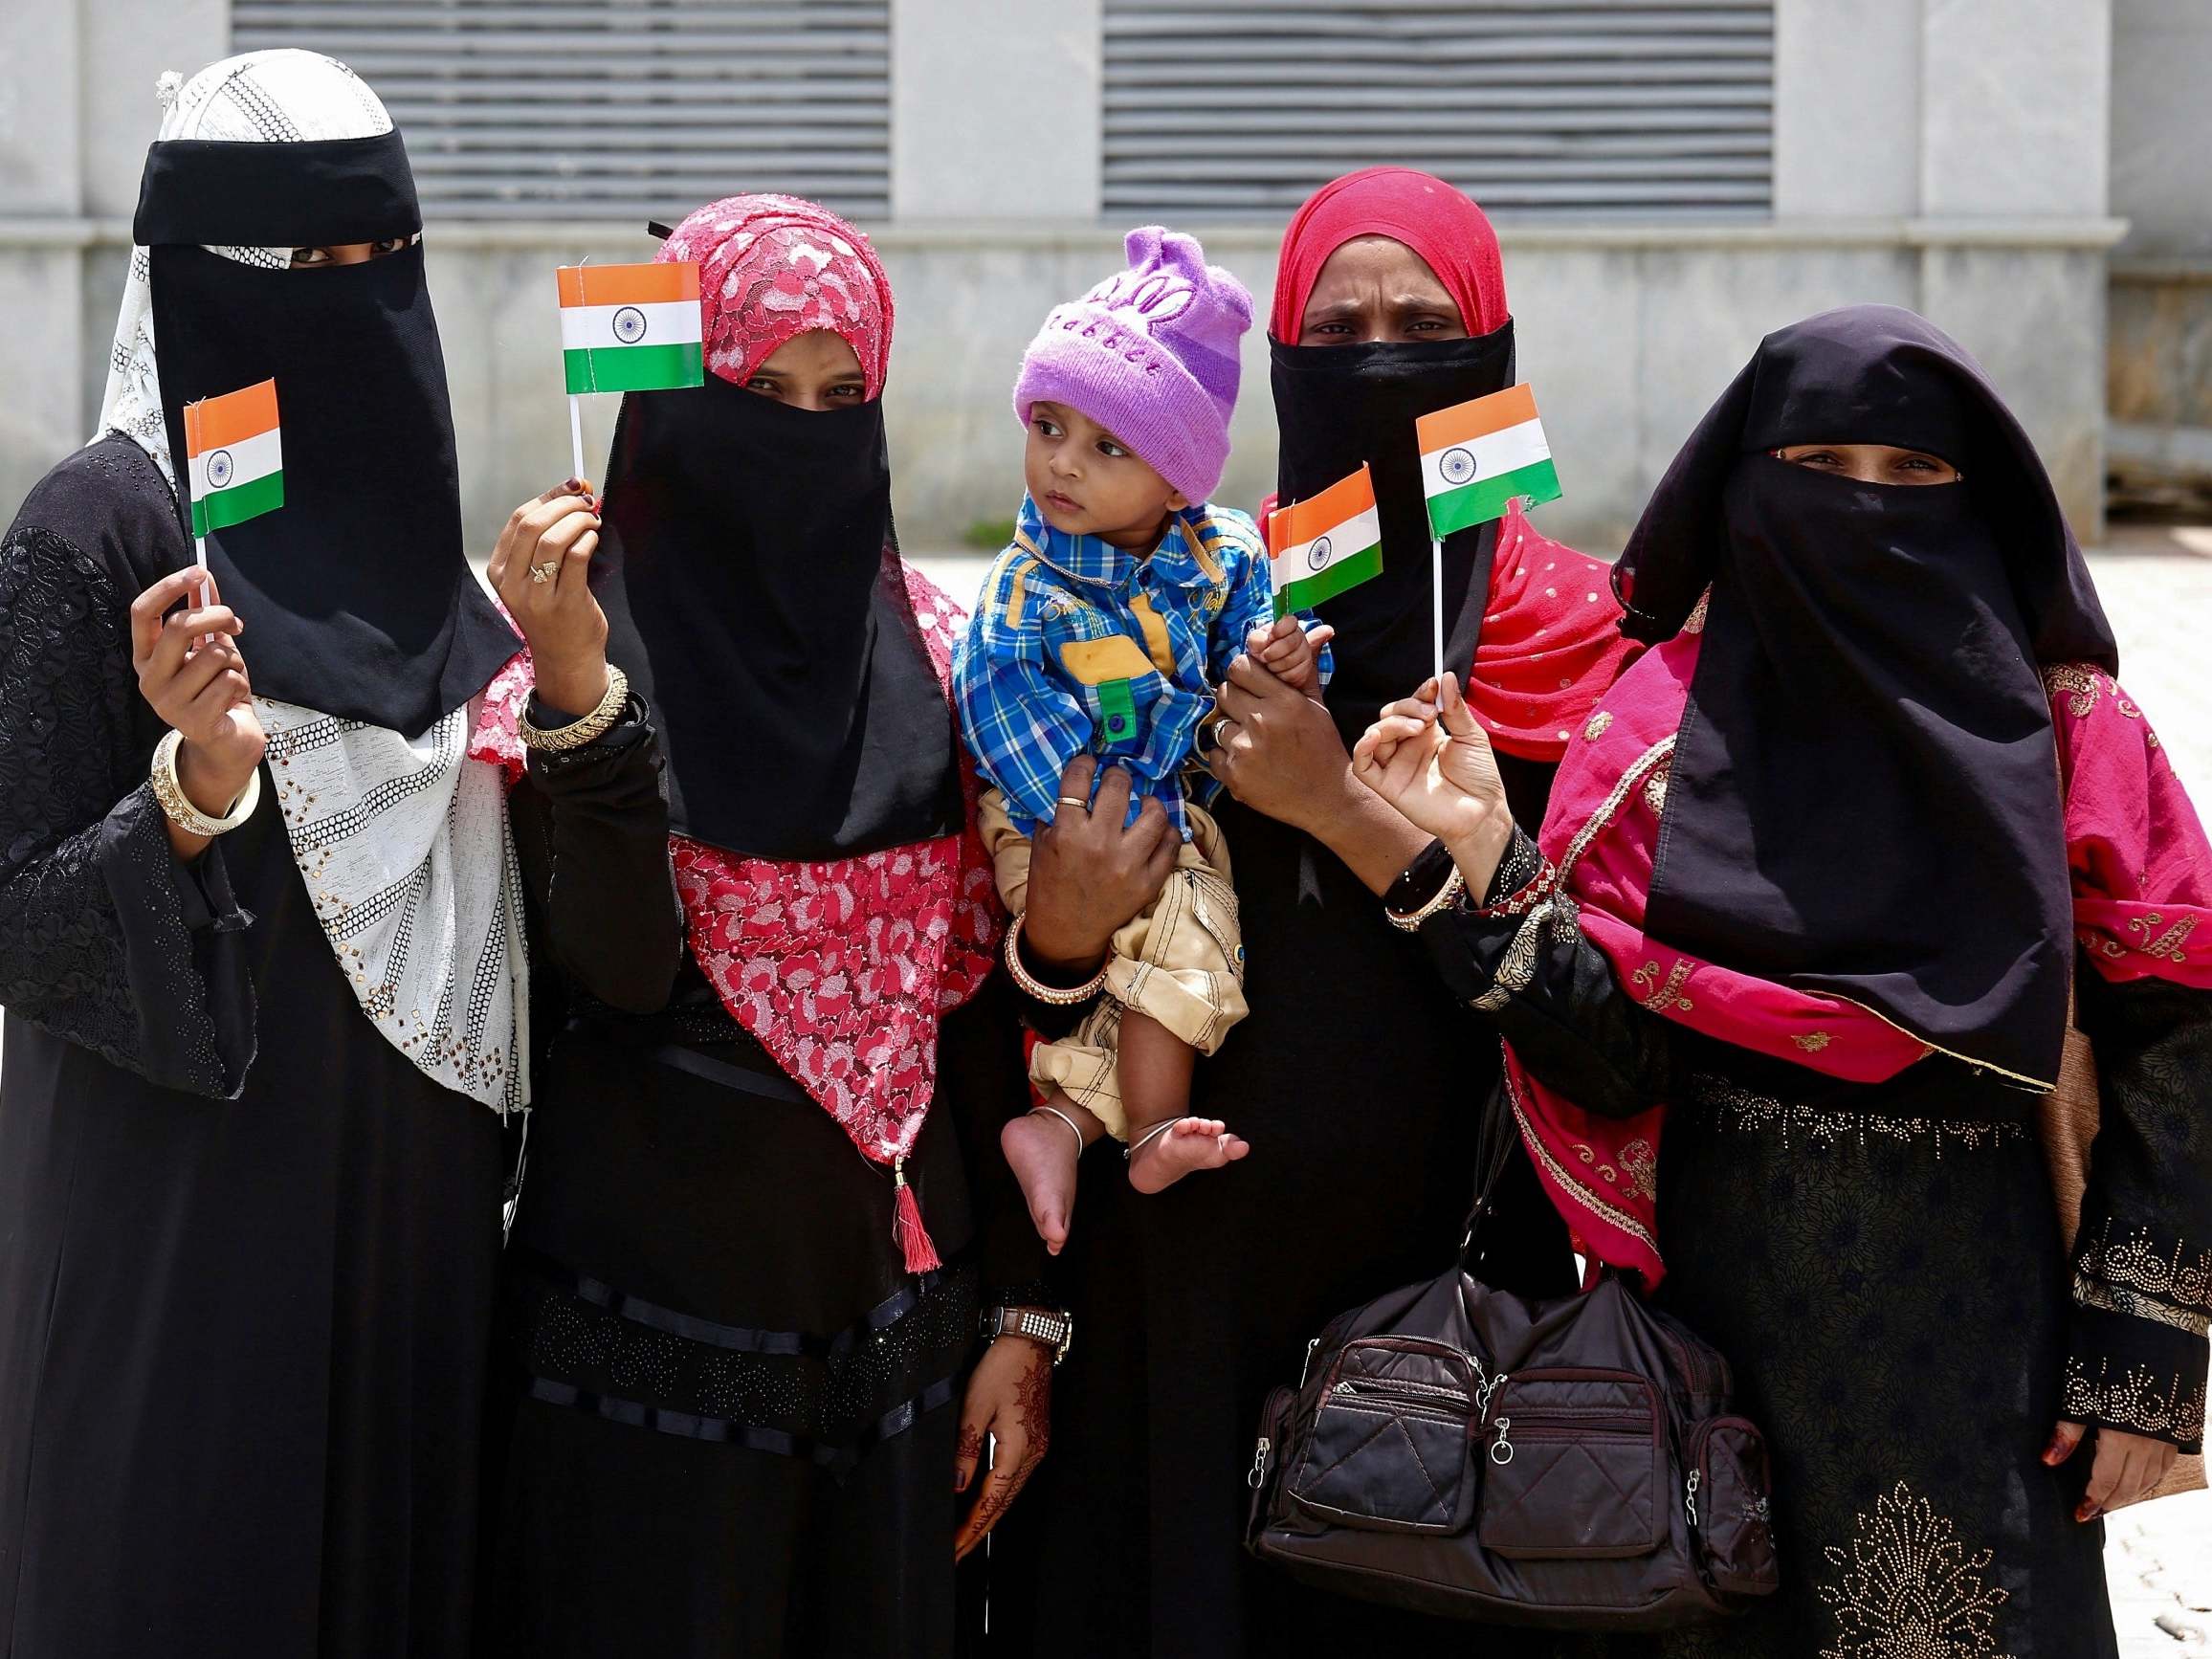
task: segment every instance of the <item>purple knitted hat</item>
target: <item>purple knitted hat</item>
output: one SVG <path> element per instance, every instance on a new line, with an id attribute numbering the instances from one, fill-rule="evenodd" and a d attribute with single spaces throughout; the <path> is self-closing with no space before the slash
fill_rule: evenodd
<path id="1" fill-rule="evenodd" d="M 1228 427 L 1240 384 L 1239 339 L 1251 326 L 1251 296 L 1228 271 L 1206 264 L 1197 239 L 1155 225 L 1130 231 L 1124 242 L 1129 268 L 1097 286 L 1081 299 L 1055 308 L 1027 350 L 1014 393 L 1014 412 L 1026 426 L 1035 401 L 1061 402 L 1107 429 L 1195 505 L 1206 500 L 1218 485 L 1228 452 Z"/>

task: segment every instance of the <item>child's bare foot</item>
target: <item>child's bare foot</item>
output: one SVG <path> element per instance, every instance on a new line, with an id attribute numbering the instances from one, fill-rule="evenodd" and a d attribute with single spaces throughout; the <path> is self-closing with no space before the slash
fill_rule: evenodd
<path id="1" fill-rule="evenodd" d="M 1056 1255 L 1066 1244 L 1075 1197 L 1079 1158 L 1084 1144 L 1065 1120 L 1040 1110 L 1008 1120 L 1002 1130 L 1002 1151 L 1016 1177 L 1035 1228 L 1051 1254 Z"/>
<path id="2" fill-rule="evenodd" d="M 1228 1132 L 1222 1120 L 1185 1117 L 1158 1131 L 1128 1155 L 1129 1180 L 1137 1190 L 1149 1193 L 1161 1191 L 1193 1171 L 1222 1167 L 1246 1156 L 1250 1147 L 1242 1138 Z"/>

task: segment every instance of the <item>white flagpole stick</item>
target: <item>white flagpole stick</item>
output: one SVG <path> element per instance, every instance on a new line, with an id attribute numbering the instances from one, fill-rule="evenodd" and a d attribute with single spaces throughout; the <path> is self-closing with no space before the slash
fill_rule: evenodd
<path id="1" fill-rule="evenodd" d="M 1435 674 L 1440 683 L 1445 669 L 1445 629 L 1442 586 L 1443 579 L 1442 538 L 1432 538 L 1432 632 Z"/>
<path id="2" fill-rule="evenodd" d="M 195 586 L 195 603 L 198 608 L 207 608 L 211 599 L 210 586 L 207 577 L 208 565 L 205 536 L 196 533 L 194 537 L 196 568 L 203 574 Z M 195 450 L 199 447 L 198 401 L 185 407 L 184 414 L 188 434 L 188 448 Z M 188 514 L 197 506 L 196 488 L 201 479 L 193 476 L 193 462 L 188 458 L 186 485 Z M 214 638 L 210 633 L 198 641 L 196 646 L 205 647 Z"/>
<path id="3" fill-rule="evenodd" d="M 570 393 L 568 398 L 572 445 L 572 476 L 580 480 L 586 479 L 585 460 L 580 409 L 580 394 Z M 586 270 L 589 256 L 587 253 L 580 258 L 578 266 L 578 288 L 580 303 L 587 303 L 586 289 Z"/>

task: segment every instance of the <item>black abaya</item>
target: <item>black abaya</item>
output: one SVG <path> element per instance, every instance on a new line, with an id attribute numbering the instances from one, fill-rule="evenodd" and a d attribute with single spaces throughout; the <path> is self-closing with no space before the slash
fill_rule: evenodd
<path id="1" fill-rule="evenodd" d="M 1456 1250 L 1472 1195 L 1476 1130 L 1498 1068 L 1494 1033 L 1441 988 L 1417 940 L 1391 928 L 1376 896 L 1324 847 L 1232 802 L 1220 815 L 1234 854 L 1248 960 L 1250 1016 L 1196 1073 L 1192 1111 L 1222 1117 L 1252 1143 L 1245 1161 L 1151 1196 L 1133 1194 L 1119 1160 L 1087 1159 L 1069 1255 L 1078 1344 L 1056 1381 L 1053 1453 L 1013 1521 L 1012 1548 L 1035 1552 L 1036 1606 L 1006 1620 L 1015 1650 L 1046 1655 L 1250 1656 L 1464 1646 L 1469 1626 L 1400 1614 L 1300 1586 L 1250 1558 L 1240 1548 L 1260 1404 L 1268 1388 L 1295 1380 L 1309 1340 L 1343 1310 L 1443 1270 Z M 1523 1160 L 1502 1181 L 1485 1276 L 1524 1292 L 1572 1289 L 1566 1235 Z M 1552 768 L 1515 763 L 1508 780 L 1522 809 L 1540 813 Z M 1512 1632 L 1482 1632 L 1487 1653 L 1523 1651 Z"/>
<path id="2" fill-rule="evenodd" d="M 632 702 L 632 718 L 600 742 L 564 756 L 535 755 L 514 816 L 549 1001 L 539 1017 L 559 1033 L 543 1070 L 507 1277 L 510 1318 L 497 1408 L 507 1417 L 484 1650 L 512 1655 L 949 1655 L 954 1646 L 954 1453 L 961 1393 L 984 1299 L 1036 1302 L 1042 1256 L 991 1136 L 1024 1088 L 1013 1020 L 997 981 L 940 1025 L 937 1095 L 906 1169 L 947 1266 L 919 1277 L 906 1272 L 893 1231 L 893 1183 L 731 1018 L 683 948 L 651 713 Z"/>
<path id="3" fill-rule="evenodd" d="M 144 780 L 161 723 L 137 694 L 126 608 L 143 587 L 190 560 L 166 481 L 136 444 L 111 435 L 63 462 L 33 492 L 0 549 L 0 998 L 8 1006 L 0 1097 L 0 1651 L 18 1659 L 168 1655 L 436 1656 L 464 1650 L 471 1613 L 479 1426 L 503 1164 L 496 1115 L 427 1078 L 365 1018 L 318 922 L 273 804 L 182 870 Z"/>

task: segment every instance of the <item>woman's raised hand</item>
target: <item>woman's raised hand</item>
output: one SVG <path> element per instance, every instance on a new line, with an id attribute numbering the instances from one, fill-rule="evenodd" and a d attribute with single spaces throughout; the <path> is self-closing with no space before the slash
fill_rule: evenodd
<path id="1" fill-rule="evenodd" d="M 1265 667 L 1263 654 L 1277 642 L 1272 630 L 1261 628 L 1248 637 L 1246 652 L 1233 661 L 1214 701 L 1221 718 L 1213 732 L 1213 746 L 1202 757 L 1208 769 L 1237 801 L 1275 820 L 1316 834 L 1344 811 L 1350 779 L 1346 752 L 1332 717 L 1320 702 Z"/>
<path id="2" fill-rule="evenodd" d="M 608 682 L 606 655 L 607 620 L 588 584 L 589 563 L 599 543 L 598 503 L 586 481 L 573 478 L 515 509 L 500 535 L 487 570 L 492 585 L 531 649 L 538 696 L 546 706 L 576 719 L 590 714 L 605 697 Z"/>
<path id="3" fill-rule="evenodd" d="M 183 736 L 176 762 L 178 783 L 194 805 L 210 816 L 223 816 L 249 783 L 265 750 L 265 737 L 253 706 L 250 680 L 237 642 L 244 624 L 220 600 L 213 574 L 188 567 L 161 578 L 136 598 L 130 608 L 133 663 L 143 696 L 162 720 Z M 171 834 L 181 852 L 194 856 L 205 842 Z M 208 591 L 205 603 L 191 597 L 203 582 Z M 182 601 L 190 601 L 172 615 L 166 613 Z"/>
<path id="4" fill-rule="evenodd" d="M 1354 775 L 1413 825 L 1444 841 L 1473 886 L 1475 869 L 1486 864 L 1493 870 L 1511 837 L 1512 821 L 1494 754 L 1467 706 L 1454 674 L 1426 681 L 1414 697 L 1390 703 L 1353 748 Z"/>

